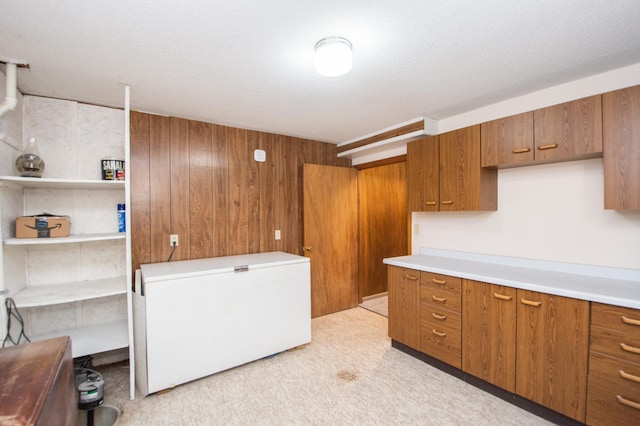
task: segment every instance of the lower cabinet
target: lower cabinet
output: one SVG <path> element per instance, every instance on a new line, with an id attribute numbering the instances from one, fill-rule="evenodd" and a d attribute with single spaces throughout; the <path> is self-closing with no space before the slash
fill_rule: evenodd
<path id="1" fill-rule="evenodd" d="M 576 299 L 517 289 L 517 303 L 516 394 L 521 396 L 581 422 L 585 422 L 588 353 L 589 349 L 589 302 Z"/>
<path id="2" fill-rule="evenodd" d="M 474 376 L 515 394 L 516 350 L 516 321 L 517 293 L 515 288 L 501 286 L 464 279 L 462 283 L 463 291 L 462 328 L 462 370 Z"/>
<path id="3" fill-rule="evenodd" d="M 587 425 L 627 425 L 636 424 L 640 418 L 640 311 L 633 309 L 608 305 L 594 302 L 591 308 L 591 343 L 589 363 L 587 411 Z"/>
<path id="4" fill-rule="evenodd" d="M 390 338 L 410 347 L 417 350 L 420 350 L 420 330 L 419 326 L 420 320 L 420 295 L 419 291 L 420 279 L 420 271 L 393 266 L 388 266 L 388 308 L 389 310 L 388 331 Z"/>

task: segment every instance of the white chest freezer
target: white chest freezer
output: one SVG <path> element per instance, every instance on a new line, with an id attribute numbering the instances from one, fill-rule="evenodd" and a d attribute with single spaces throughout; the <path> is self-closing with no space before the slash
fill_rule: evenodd
<path id="1" fill-rule="evenodd" d="M 280 252 L 264 253 L 142 265 L 136 273 L 134 297 L 134 332 L 136 385 L 141 394 L 146 395 L 311 342 L 310 265 L 308 258 Z"/>

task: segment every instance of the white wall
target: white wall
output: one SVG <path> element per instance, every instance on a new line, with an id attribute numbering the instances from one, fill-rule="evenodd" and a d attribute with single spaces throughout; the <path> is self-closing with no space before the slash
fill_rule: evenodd
<path id="1" fill-rule="evenodd" d="M 416 254 L 420 247 L 425 247 L 616 267 L 640 269 L 640 212 L 604 211 L 603 169 L 601 158 L 581 161 L 498 170 L 498 212 L 456 212 L 413 213 L 413 224 L 418 226 L 420 235 L 413 235 L 412 250 Z M 440 121 L 440 130 L 444 132 L 498 118 L 599 93 L 640 84 L 640 64 L 534 93 Z"/>

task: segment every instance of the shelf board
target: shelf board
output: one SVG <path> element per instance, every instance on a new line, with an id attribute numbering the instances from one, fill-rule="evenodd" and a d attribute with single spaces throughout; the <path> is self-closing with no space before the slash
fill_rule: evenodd
<path id="1" fill-rule="evenodd" d="M 70 336 L 72 343 L 72 354 L 73 358 L 79 357 L 128 347 L 128 325 L 126 320 L 117 322 L 88 326 L 80 328 L 42 334 L 31 337 L 31 341 L 38 341 L 63 336 Z"/>
<path id="2" fill-rule="evenodd" d="M 25 288 L 16 294 L 13 298 L 18 308 L 27 308 L 54 305 L 117 295 L 126 294 L 126 276 L 96 280 L 46 285 L 31 286 Z"/>
<path id="3" fill-rule="evenodd" d="M 90 180 L 68 179 L 42 178 L 30 178 L 14 176 L 0 176 L 0 185 L 4 184 L 9 187 L 22 188 L 47 189 L 125 189 L 125 181 Z"/>
<path id="4" fill-rule="evenodd" d="M 77 243 L 97 241 L 116 240 L 126 238 L 126 233 L 115 232 L 117 233 L 78 234 L 76 235 L 70 235 L 69 237 L 47 238 L 9 238 L 3 241 L 3 244 L 9 246 L 40 245 L 62 244 L 71 243 Z"/>

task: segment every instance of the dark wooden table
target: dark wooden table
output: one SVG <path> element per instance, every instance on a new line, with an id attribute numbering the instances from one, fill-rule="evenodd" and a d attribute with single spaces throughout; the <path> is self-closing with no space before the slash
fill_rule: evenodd
<path id="1" fill-rule="evenodd" d="M 77 406 L 77 397 L 75 388 L 70 337 L 59 337 L 51 339 L 4 348 L 0 349 L 0 425 L 74 425 L 76 420 Z"/>

